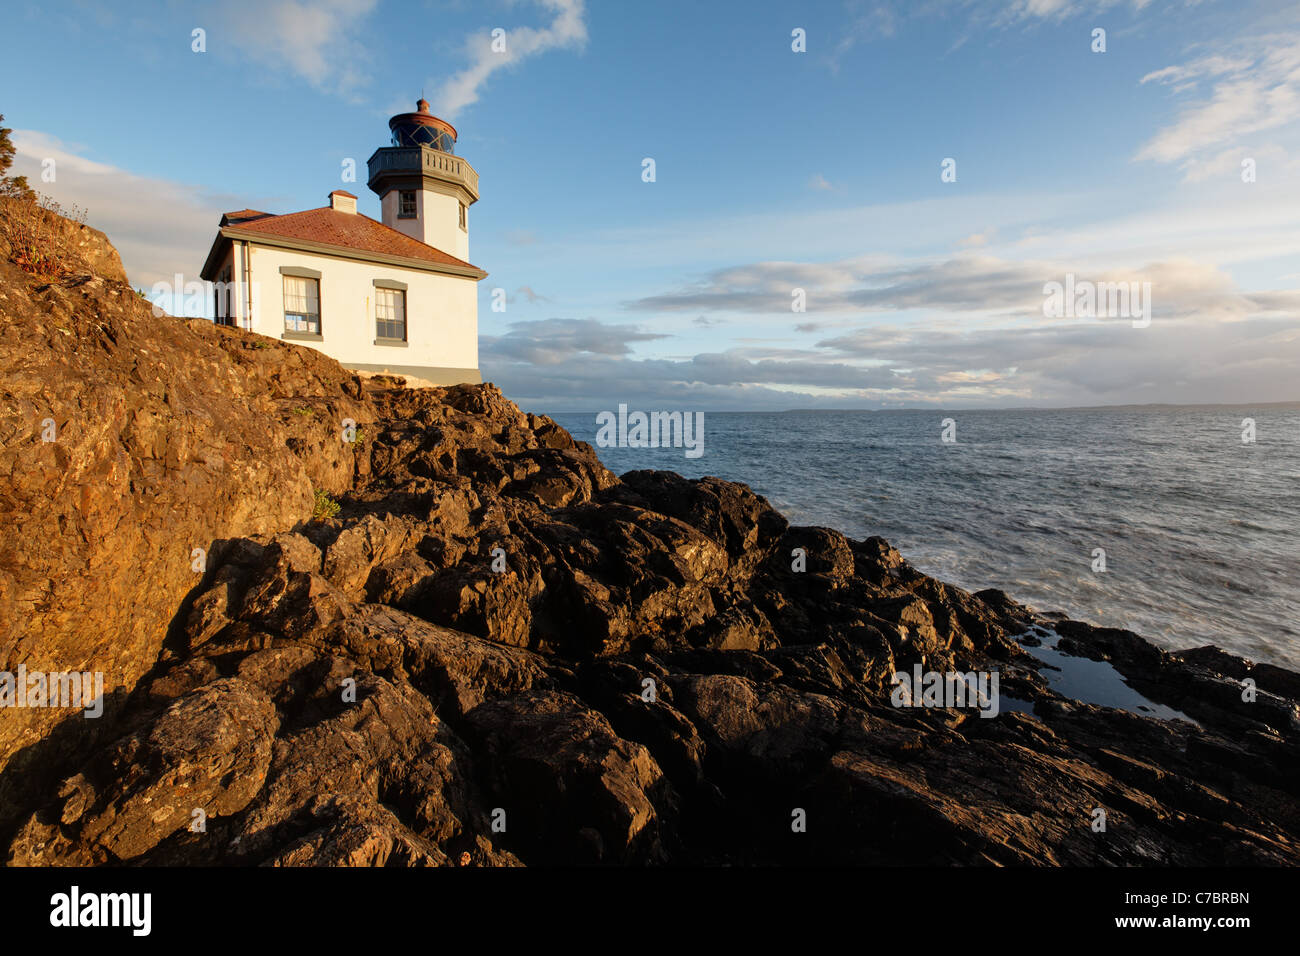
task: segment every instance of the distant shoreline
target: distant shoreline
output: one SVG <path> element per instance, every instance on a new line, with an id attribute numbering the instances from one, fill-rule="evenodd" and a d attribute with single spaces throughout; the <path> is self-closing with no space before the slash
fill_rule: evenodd
<path id="1" fill-rule="evenodd" d="M 1158 403 L 1076 406 L 979 406 L 961 407 L 939 406 L 902 406 L 894 408 L 804 408 L 743 410 L 735 409 L 722 410 L 694 409 L 710 415 L 766 415 L 843 413 L 897 413 L 901 412 L 932 413 L 1012 412 L 1126 411 L 1265 409 L 1285 409 L 1300 408 L 1300 399 L 1277 402 L 1214 403 L 1179 404 L 1175 403 Z M 543 413 L 549 415 L 597 415 L 603 409 L 552 409 Z M 659 406 L 668 410 L 686 407 L 674 404 Z M 511 398 L 523 407 L 524 400 Z M 526 402 L 531 406 L 536 403 Z"/>

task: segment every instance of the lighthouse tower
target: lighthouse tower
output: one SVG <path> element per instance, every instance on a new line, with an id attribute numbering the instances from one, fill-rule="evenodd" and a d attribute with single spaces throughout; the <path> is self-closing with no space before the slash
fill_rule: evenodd
<path id="1" fill-rule="evenodd" d="M 465 161 L 455 155 L 456 131 L 454 127 L 430 113 L 428 103 L 420 98 L 416 112 L 395 115 L 390 119 L 391 145 L 377 149 L 368 161 L 368 187 L 380 197 L 383 224 L 464 261 L 469 259 L 468 226 L 468 207 L 479 199 L 477 172 Z"/>

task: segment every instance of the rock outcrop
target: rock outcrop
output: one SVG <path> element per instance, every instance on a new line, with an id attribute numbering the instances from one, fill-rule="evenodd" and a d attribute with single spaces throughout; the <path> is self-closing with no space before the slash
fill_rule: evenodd
<path id="1" fill-rule="evenodd" d="M 79 742 L 111 722 L 119 701 L 153 665 L 178 608 L 230 539 L 289 528 L 311 515 L 315 489 L 336 493 L 351 487 L 366 460 L 338 438 L 343 417 L 365 424 L 369 410 L 356 377 L 318 353 L 231 333 L 206 322 L 155 316 L 147 302 L 113 274 L 74 273 L 53 282 L 34 281 L 12 266 L 0 266 L 0 448 L 0 510 L 6 531 L 0 539 L 0 663 L 11 672 L 22 662 L 29 672 L 98 671 L 105 675 L 108 716 L 76 729 Z M 20 767 L 0 781 L 0 808 L 17 776 L 39 775 L 47 765 L 41 747 L 67 713 L 51 708 L 13 708 L 0 712 L 0 768 L 18 759 Z M 37 758 L 24 772 L 23 757 Z"/>
<path id="2" fill-rule="evenodd" d="M 1133 634 L 1039 615 L 997 591 L 970 594 L 921 574 L 881 538 L 855 541 L 827 528 L 794 527 L 745 485 L 650 471 L 617 476 L 550 419 L 522 412 L 492 385 L 408 390 L 385 378 L 361 379 L 318 353 L 203 322 L 157 316 L 117 277 L 87 274 L 44 284 L 0 263 L 0 366 L 4 367 L 0 510 L 0 668 L 104 672 L 107 707 L 98 720 L 61 708 L 0 709 L 0 840 L 10 864 L 513 865 L 536 863 L 1295 864 L 1300 861 L 1300 675 L 1205 648 L 1170 655 Z M 1187 716 L 1173 721 L 1061 697 L 1028 646 L 1050 631 L 1073 658 L 1106 662 L 1147 698 Z M 1004 706 L 991 718 L 974 707 L 898 706 L 894 673 L 998 672 Z M 319 491 L 337 499 L 340 510 L 314 509 Z"/>

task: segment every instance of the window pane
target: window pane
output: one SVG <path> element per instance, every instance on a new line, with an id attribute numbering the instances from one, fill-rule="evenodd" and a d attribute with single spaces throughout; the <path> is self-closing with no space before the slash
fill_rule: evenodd
<path id="1" fill-rule="evenodd" d="M 319 297 L 319 285 L 317 280 L 300 277 L 283 276 L 284 294 L 285 322 L 286 331 L 290 331 L 320 334 Z"/>
<path id="2" fill-rule="evenodd" d="M 404 313 L 405 293 L 399 290 L 385 289 L 376 289 L 376 337 L 405 340 L 405 318 Z"/>

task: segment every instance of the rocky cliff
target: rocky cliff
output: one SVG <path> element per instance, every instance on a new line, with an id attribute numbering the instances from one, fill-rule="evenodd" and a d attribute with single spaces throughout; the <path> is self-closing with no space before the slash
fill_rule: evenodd
<path id="1" fill-rule="evenodd" d="M 98 252 L 53 282 L 0 262 L 0 523 L 0 668 L 104 673 L 105 711 L 98 719 L 65 707 L 0 708 L 0 843 L 10 864 L 514 865 L 523 863 L 1294 864 L 1300 861 L 1300 676 L 1205 648 L 1169 655 L 1133 634 L 1037 615 L 999 592 L 966 593 L 919 573 L 882 539 L 855 541 L 827 528 L 794 527 L 745 485 L 655 471 L 615 476 L 551 420 L 522 412 L 491 385 L 419 390 L 357 377 L 318 353 L 241 331 L 153 314 Z M 1181 720 L 1062 697 L 1035 647 L 1049 634 L 1064 657 L 1109 669 Z M 972 707 L 898 706 L 892 674 L 997 671 L 1003 705 L 991 718 Z"/>

